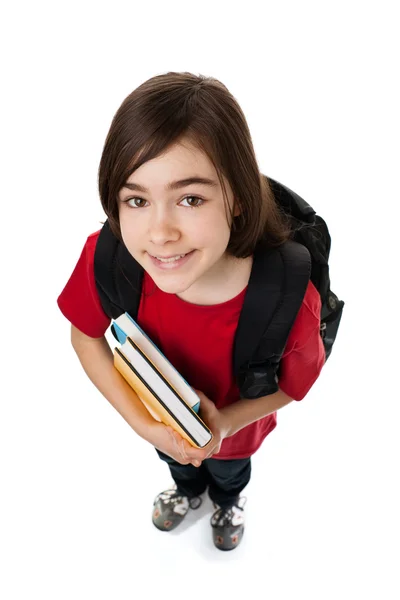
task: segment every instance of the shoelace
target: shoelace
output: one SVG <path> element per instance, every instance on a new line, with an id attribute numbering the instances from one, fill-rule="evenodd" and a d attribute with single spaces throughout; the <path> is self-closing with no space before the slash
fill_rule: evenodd
<path id="1" fill-rule="evenodd" d="M 174 505 L 181 503 L 183 500 L 184 496 L 178 494 L 176 486 L 172 488 L 159 493 L 154 502 L 155 503 L 160 499 L 166 504 L 170 503 Z M 189 499 L 188 500 L 190 508 L 195 509 L 199 508 L 202 502 L 201 498 L 196 496 Z"/>
<path id="2" fill-rule="evenodd" d="M 211 522 L 212 526 L 217 527 L 222 527 L 226 525 L 231 525 L 234 515 L 233 507 L 225 508 L 219 507 L 212 517 Z M 241 497 L 238 502 L 238 503 L 234 505 L 237 509 L 243 510 L 247 500 L 245 497 Z"/>

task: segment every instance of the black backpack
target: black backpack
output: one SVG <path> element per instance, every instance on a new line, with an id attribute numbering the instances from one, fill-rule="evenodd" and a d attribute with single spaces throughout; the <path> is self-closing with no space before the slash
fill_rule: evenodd
<path id="1" fill-rule="evenodd" d="M 233 356 L 233 366 L 241 398 L 256 398 L 274 393 L 278 390 L 279 365 L 289 334 L 301 305 L 310 278 L 322 298 L 320 333 L 324 344 L 326 360 L 330 355 L 340 322 L 344 303 L 330 290 L 329 267 L 328 262 L 331 244 L 331 240 L 326 223 L 302 198 L 285 186 L 272 179 L 267 178 L 278 204 L 289 217 L 294 237 L 277 248 L 270 249 L 259 243 L 254 252 L 252 269 L 235 337 Z M 96 285 L 103 310 L 113 320 L 126 311 L 136 320 L 139 306 L 143 275 L 143 270 L 128 251 L 125 245 L 113 235 L 107 219 L 100 232 L 95 251 L 94 268 Z"/>

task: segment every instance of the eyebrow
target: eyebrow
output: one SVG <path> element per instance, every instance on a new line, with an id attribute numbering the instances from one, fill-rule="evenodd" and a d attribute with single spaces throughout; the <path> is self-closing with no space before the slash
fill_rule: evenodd
<path id="1" fill-rule="evenodd" d="M 192 176 L 184 179 L 179 180 L 170 182 L 166 186 L 167 191 L 175 190 L 192 185 L 196 184 L 201 185 L 212 187 L 218 187 L 217 182 L 211 179 L 204 177 L 196 176 Z M 133 191 L 148 192 L 146 188 L 138 184 L 134 183 L 130 183 L 126 182 L 123 187 L 129 189 Z"/>

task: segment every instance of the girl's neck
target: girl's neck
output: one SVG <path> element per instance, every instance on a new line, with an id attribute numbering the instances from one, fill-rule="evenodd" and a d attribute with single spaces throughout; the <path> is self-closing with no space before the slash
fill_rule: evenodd
<path id="1" fill-rule="evenodd" d="M 216 279 L 215 275 L 212 280 L 198 282 L 192 285 L 189 289 L 181 293 L 175 295 L 187 303 L 202 305 L 210 305 L 219 304 L 226 302 L 239 295 L 242 290 L 247 286 L 250 277 L 253 261 L 253 257 L 251 256 L 245 259 L 240 259 L 230 256 Z"/>

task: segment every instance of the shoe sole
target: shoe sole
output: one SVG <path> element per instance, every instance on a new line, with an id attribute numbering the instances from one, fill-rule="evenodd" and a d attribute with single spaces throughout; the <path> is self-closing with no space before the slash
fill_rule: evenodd
<path id="1" fill-rule="evenodd" d="M 232 540 L 233 539 L 237 538 L 236 542 L 231 541 L 228 545 L 225 541 L 224 543 L 224 538 L 221 534 L 223 533 L 222 528 L 221 530 L 215 529 L 213 531 L 213 541 L 216 548 L 223 551 L 228 551 L 236 549 L 240 544 L 242 540 L 244 533 L 244 527 L 237 532 L 232 538 L 228 534 L 228 539 Z M 218 537 L 222 541 L 218 544 Z M 226 534 L 225 537 L 226 539 Z"/>

